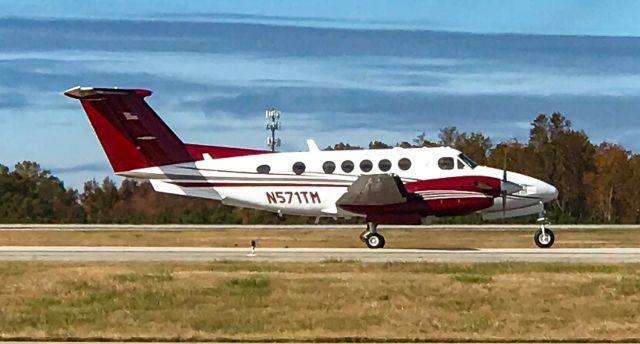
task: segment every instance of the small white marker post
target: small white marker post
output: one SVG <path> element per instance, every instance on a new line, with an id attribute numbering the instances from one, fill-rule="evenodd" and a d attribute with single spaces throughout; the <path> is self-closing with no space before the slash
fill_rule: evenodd
<path id="1" fill-rule="evenodd" d="M 256 242 L 255 240 L 251 240 L 250 245 L 251 252 L 249 253 L 251 254 L 247 255 L 252 257 L 256 255 L 255 251 L 256 247 Z"/>

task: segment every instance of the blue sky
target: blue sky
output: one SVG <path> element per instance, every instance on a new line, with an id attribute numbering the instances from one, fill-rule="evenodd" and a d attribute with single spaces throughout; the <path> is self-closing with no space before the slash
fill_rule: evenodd
<path id="1" fill-rule="evenodd" d="M 596 141 L 608 140 L 639 152 L 640 116 L 640 50 L 639 1 L 627 1 L 157 1 L 0 1 L 0 163 L 10 165 L 23 160 L 36 160 L 59 176 L 70 186 L 81 187 L 83 180 L 113 175 L 78 103 L 60 95 L 63 90 L 78 85 L 152 88 L 155 93 L 148 101 L 185 142 L 264 147 L 264 109 L 277 106 L 283 113 L 285 150 L 304 150 L 306 137 L 314 137 L 322 147 L 342 141 L 364 145 L 374 139 L 392 143 L 411 139 L 424 130 L 433 139 L 440 128 L 451 124 L 465 131 L 481 131 L 497 142 L 510 138 L 527 139 L 529 123 L 537 113 L 562 112 Z"/>

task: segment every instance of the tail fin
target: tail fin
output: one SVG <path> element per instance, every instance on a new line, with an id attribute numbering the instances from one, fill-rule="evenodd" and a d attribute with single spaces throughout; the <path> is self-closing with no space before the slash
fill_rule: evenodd
<path id="1" fill-rule="evenodd" d="M 194 160 L 183 143 L 143 99 L 153 93 L 149 90 L 139 89 L 131 89 L 76 87 L 63 92 L 68 97 L 79 99 L 108 158 L 111 165 L 115 172 L 122 172 L 141 168 L 166 165 L 187 162 Z"/>

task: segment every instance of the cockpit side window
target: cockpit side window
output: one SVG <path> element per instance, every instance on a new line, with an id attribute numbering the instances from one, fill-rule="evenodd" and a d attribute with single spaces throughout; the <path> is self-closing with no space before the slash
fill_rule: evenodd
<path id="1" fill-rule="evenodd" d="M 457 157 L 460 159 L 467 165 L 472 169 L 473 169 L 479 165 L 472 159 L 466 155 L 462 153 Z"/>
<path id="2" fill-rule="evenodd" d="M 450 157 L 443 157 L 438 160 L 438 165 L 440 169 L 446 170 L 450 170 L 454 169 L 454 159 Z"/>
<path id="3" fill-rule="evenodd" d="M 457 168 L 459 169 L 463 169 L 465 165 L 461 160 L 457 160 Z"/>

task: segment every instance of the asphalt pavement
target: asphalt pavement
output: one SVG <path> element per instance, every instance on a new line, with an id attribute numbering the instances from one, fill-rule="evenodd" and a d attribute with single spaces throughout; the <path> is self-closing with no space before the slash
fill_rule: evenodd
<path id="1" fill-rule="evenodd" d="M 297 262 L 319 262 L 331 260 L 373 262 L 450 262 L 454 263 L 469 262 L 573 262 L 596 263 L 640 263 L 640 248 L 561 248 L 541 249 L 537 248 L 517 249 L 477 249 L 467 248 L 450 250 L 436 249 L 381 249 L 375 250 L 364 248 L 258 248 L 253 256 L 248 248 L 156 247 L 54 246 L 2 246 L 0 250 L 0 261 L 173 261 L 221 261 L 225 260 L 242 261 Z"/>

